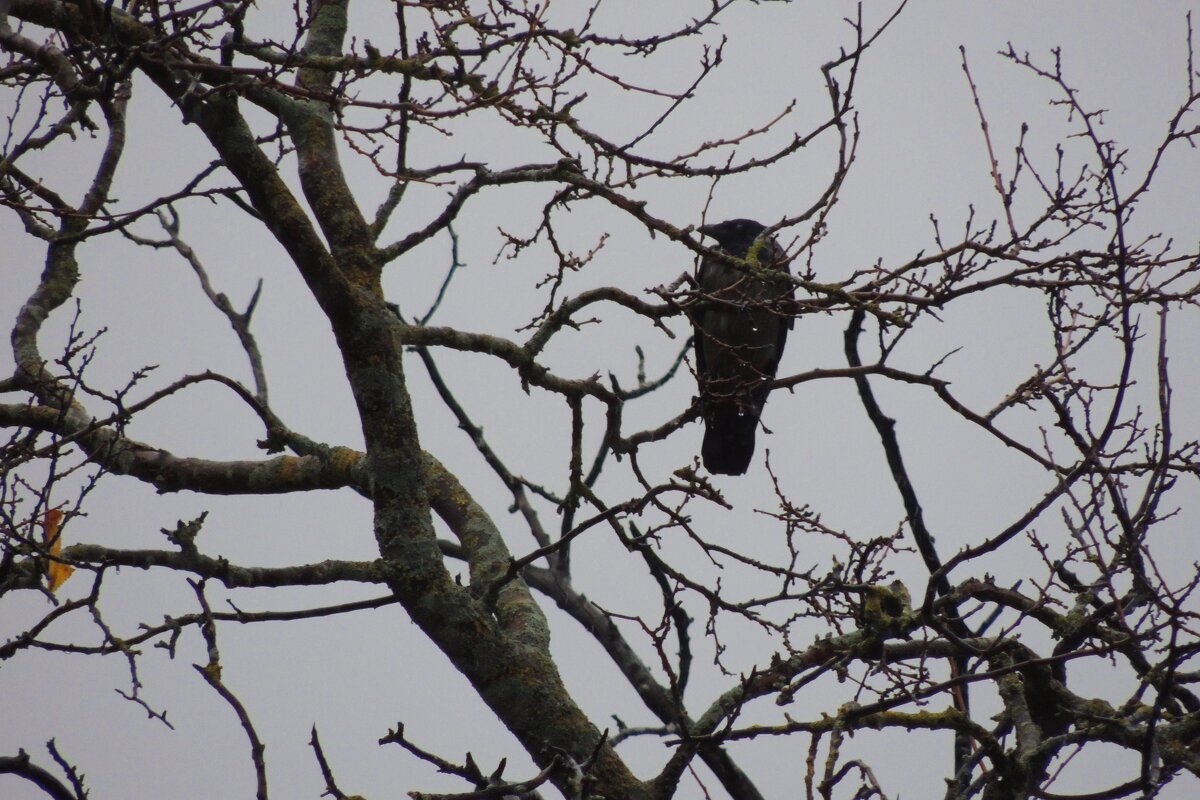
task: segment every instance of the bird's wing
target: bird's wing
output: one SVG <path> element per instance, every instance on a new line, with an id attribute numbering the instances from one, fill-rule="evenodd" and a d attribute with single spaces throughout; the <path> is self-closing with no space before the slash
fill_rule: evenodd
<path id="1" fill-rule="evenodd" d="M 731 349 L 745 338 L 745 331 L 739 330 L 747 325 L 739 324 L 740 311 L 722 306 L 720 301 L 736 301 L 738 298 L 733 288 L 738 279 L 743 277 L 738 271 L 716 260 L 703 259 L 697 274 L 697 280 L 701 294 L 701 306 L 694 316 L 696 331 L 695 344 L 698 373 L 705 384 L 737 377 L 736 362 L 731 357 Z"/>
<path id="2" fill-rule="evenodd" d="M 780 301 L 793 297 L 795 287 L 789 283 L 749 278 L 745 284 L 745 293 L 752 304 L 758 305 L 750 312 L 751 330 L 746 334 L 760 353 L 752 360 L 761 377 L 774 377 L 783 354 L 788 333 L 794 323 L 793 315 L 783 313 L 779 307 Z M 790 274 L 785 253 L 775 240 L 771 238 L 759 254 L 759 262 Z M 765 391 L 760 399 L 765 402 Z"/>

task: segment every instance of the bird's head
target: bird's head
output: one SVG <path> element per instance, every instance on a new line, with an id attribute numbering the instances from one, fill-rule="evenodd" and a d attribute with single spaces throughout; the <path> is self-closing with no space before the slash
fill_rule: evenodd
<path id="1" fill-rule="evenodd" d="M 766 226 L 750 219 L 734 219 L 715 224 L 701 226 L 697 230 L 700 234 L 715 239 L 722 248 L 728 252 L 735 253 L 745 253 L 757 237 L 766 230 Z"/>

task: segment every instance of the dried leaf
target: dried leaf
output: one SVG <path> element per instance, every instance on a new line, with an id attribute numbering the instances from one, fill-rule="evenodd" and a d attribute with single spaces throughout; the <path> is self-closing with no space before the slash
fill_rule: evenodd
<path id="1" fill-rule="evenodd" d="M 74 567 L 53 559 L 58 556 L 62 548 L 61 538 L 58 534 L 65 514 L 59 509 L 50 509 L 45 514 L 43 521 L 43 529 L 44 539 L 51 557 L 47 566 L 47 578 L 50 590 L 54 592 L 69 578 L 74 571 Z"/>

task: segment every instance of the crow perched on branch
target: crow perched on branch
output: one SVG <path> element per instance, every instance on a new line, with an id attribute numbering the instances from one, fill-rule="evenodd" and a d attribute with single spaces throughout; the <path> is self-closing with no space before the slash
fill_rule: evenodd
<path id="1" fill-rule="evenodd" d="M 756 429 L 793 320 L 780 309 L 780 302 L 792 298 L 793 286 L 784 280 L 763 279 L 713 258 L 704 258 L 697 271 L 697 283 L 701 294 L 699 306 L 692 314 L 699 389 L 706 429 L 702 449 L 703 462 L 709 473 L 739 475 L 746 472 L 754 451 Z M 766 227 L 752 220 L 736 219 L 700 227 L 697 232 L 716 240 L 722 251 L 736 258 L 746 258 L 753 252 L 759 264 L 769 269 L 787 272 L 785 251 L 771 238 L 759 240 Z"/>

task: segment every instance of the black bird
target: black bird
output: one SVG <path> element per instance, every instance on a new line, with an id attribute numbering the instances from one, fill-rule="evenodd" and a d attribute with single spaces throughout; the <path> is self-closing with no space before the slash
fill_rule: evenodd
<path id="1" fill-rule="evenodd" d="M 696 274 L 701 298 L 697 309 L 692 313 L 699 388 L 706 429 L 702 449 L 703 464 L 711 474 L 741 475 L 747 470 L 754 451 L 757 425 L 779 363 L 793 319 L 778 306 L 793 295 L 793 286 L 785 280 L 763 279 L 713 258 L 703 258 Z M 698 228 L 698 232 L 716 240 L 723 253 L 745 259 L 754 247 L 758 263 L 773 270 L 787 272 L 786 254 L 772 237 L 755 244 L 767 227 L 750 219 L 737 219 Z"/>

